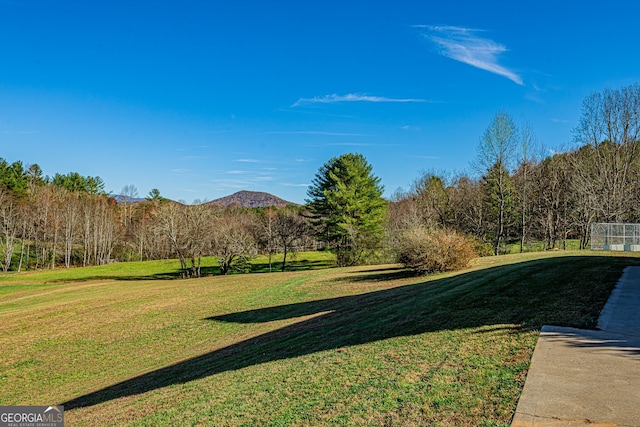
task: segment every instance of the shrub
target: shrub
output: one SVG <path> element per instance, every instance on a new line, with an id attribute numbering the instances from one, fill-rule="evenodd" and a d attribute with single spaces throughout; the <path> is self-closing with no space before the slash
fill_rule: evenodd
<path id="1" fill-rule="evenodd" d="M 251 272 L 251 266 L 250 262 L 249 257 L 245 256 L 240 256 L 234 260 L 229 268 L 235 273 L 241 273 L 245 274 Z"/>
<path id="2" fill-rule="evenodd" d="M 495 256 L 493 244 L 489 242 L 482 240 L 477 237 L 467 237 L 476 255 L 480 257 Z"/>
<path id="3" fill-rule="evenodd" d="M 414 270 L 419 273 L 444 272 L 464 268 L 476 255 L 471 243 L 465 236 L 450 230 L 429 228 L 422 226 L 418 226 L 409 229 L 403 233 L 398 242 L 397 253 L 398 261 L 406 267 Z"/>

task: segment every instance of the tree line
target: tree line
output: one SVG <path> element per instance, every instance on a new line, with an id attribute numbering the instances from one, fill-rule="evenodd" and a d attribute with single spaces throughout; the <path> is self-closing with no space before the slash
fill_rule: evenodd
<path id="1" fill-rule="evenodd" d="M 301 207 L 291 206 L 284 208 L 244 209 L 237 207 L 225 208 L 204 204 L 186 205 L 166 199 L 154 188 L 144 200 L 134 200 L 126 196 L 112 197 L 90 185 L 79 188 L 76 184 L 83 181 L 91 183 L 94 178 L 75 179 L 80 175 L 68 174 L 75 183 L 67 188 L 68 180 L 32 179 L 28 173 L 23 173 L 18 180 L 28 181 L 26 187 L 6 184 L 5 175 L 0 173 L 0 267 L 3 271 L 78 266 L 101 265 L 116 261 L 126 261 L 177 258 L 180 262 L 182 277 L 198 277 L 201 273 L 201 259 L 213 255 L 217 260 L 222 274 L 227 274 L 234 266 L 240 269 L 250 257 L 260 252 L 270 254 L 285 253 L 280 269 L 284 270 L 288 255 L 303 249 L 316 249 L 318 244 L 309 231 L 307 222 L 300 214 Z M 129 192 L 129 196 L 136 191 L 134 186 L 127 186 L 125 193 Z M 9 165 L 12 171 L 20 170 L 20 164 Z M 6 161 L 0 158 L 0 168 L 6 165 Z M 17 175 L 11 172 L 12 180 Z"/>
<path id="2" fill-rule="evenodd" d="M 400 260 L 399 248 L 406 248 L 409 241 L 417 248 L 428 240 L 432 246 L 462 246 L 456 235 L 471 243 L 475 252 L 484 255 L 504 253 L 507 244 L 517 242 L 523 252 L 532 241 L 542 241 L 547 248 L 563 247 L 568 239 L 579 239 L 581 248 L 587 248 L 591 222 L 636 222 L 640 220 L 640 171 L 638 138 L 640 131 L 640 86 L 633 85 L 590 95 L 584 99 L 579 122 L 573 132 L 575 147 L 552 155 L 542 152 L 530 124 L 517 125 L 508 112 L 498 112 L 480 137 L 473 174 L 423 173 L 408 191 L 396 193 L 390 201 L 382 199 L 384 187 L 363 155 L 351 152 L 329 160 L 318 171 L 309 188 L 307 205 L 258 209 L 224 208 L 203 204 L 186 205 L 164 199 L 156 188 L 140 201 L 134 186 L 127 186 L 117 198 L 105 193 L 102 179 L 74 173 L 43 178 L 40 166 L 0 160 L 0 266 L 4 271 L 94 265 L 118 261 L 178 258 L 183 277 L 200 277 L 203 257 L 215 256 L 222 274 L 247 268 L 248 259 L 258 253 L 272 254 L 285 254 L 279 269 L 285 270 L 288 255 L 302 249 L 327 248 L 336 252 L 338 265 L 351 265 L 372 259 Z"/>
<path id="3" fill-rule="evenodd" d="M 527 123 L 519 127 L 507 112 L 498 112 L 481 136 L 475 166 L 476 176 L 428 172 L 417 180 L 410 191 L 395 195 L 389 214 L 390 239 L 397 235 L 399 230 L 417 226 L 426 226 L 450 229 L 474 237 L 480 252 L 497 254 L 504 251 L 506 242 L 519 242 L 521 252 L 530 241 L 542 241 L 548 249 L 560 246 L 565 247 L 567 239 L 578 239 L 583 250 L 589 246 L 590 225 L 595 222 L 640 222 L 640 86 L 633 85 L 622 88 L 595 93 L 584 99 L 579 123 L 573 130 L 574 148 L 547 156 L 542 153 L 531 126 Z"/>

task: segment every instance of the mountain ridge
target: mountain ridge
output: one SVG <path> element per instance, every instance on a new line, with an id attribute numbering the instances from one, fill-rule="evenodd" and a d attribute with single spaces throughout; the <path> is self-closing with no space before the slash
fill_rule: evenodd
<path id="1" fill-rule="evenodd" d="M 290 205 L 297 205 L 297 204 L 283 199 L 269 193 L 253 191 L 242 190 L 230 195 L 207 202 L 204 204 L 222 206 L 226 207 L 235 206 L 246 208 L 277 207 L 282 207 Z"/>

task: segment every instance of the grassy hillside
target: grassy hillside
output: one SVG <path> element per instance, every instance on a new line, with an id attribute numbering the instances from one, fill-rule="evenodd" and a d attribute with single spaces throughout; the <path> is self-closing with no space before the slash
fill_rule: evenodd
<path id="1" fill-rule="evenodd" d="M 416 278 L 394 265 L 216 277 L 188 280 L 139 280 L 126 275 L 105 279 L 93 278 L 44 284 L 28 275 L 10 275 L 11 281 L 0 282 L 0 404 L 65 404 L 68 425 L 363 425 L 431 425 L 454 426 L 508 425 L 519 397 L 539 328 L 544 324 L 591 327 L 625 265 L 640 265 L 640 258 L 619 254 L 577 252 L 513 255 L 480 259 L 471 269 L 455 274 Z M 149 268 L 143 277 L 162 277 L 161 271 Z"/>

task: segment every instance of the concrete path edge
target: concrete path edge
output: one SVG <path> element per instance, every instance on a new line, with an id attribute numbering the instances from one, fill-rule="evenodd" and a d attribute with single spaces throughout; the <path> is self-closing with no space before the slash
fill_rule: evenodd
<path id="1" fill-rule="evenodd" d="M 534 351 L 522 394 L 519 400 L 512 423 L 512 427 L 574 427 L 585 426 L 596 427 L 613 426 L 640 427 L 640 267 L 627 267 L 600 315 L 598 325 L 601 330 L 585 330 L 547 325 L 542 328 L 538 342 Z"/>

